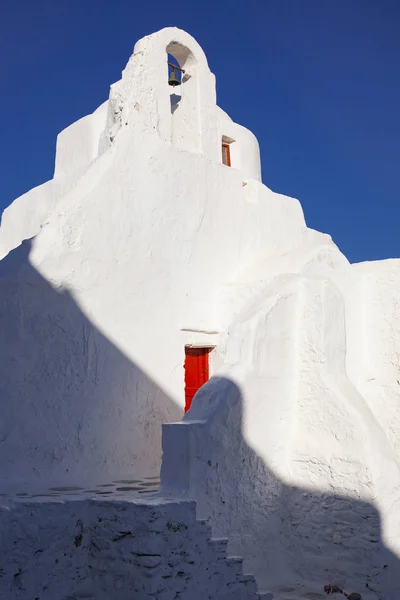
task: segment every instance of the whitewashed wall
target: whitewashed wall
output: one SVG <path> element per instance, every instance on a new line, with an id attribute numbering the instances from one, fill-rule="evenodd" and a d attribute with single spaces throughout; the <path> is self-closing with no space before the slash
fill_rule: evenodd
<path id="1" fill-rule="evenodd" d="M 252 134 L 232 121 L 216 104 L 214 77 L 198 44 L 186 33 L 170 27 L 138 42 L 120 81 L 111 86 L 109 101 L 91 116 L 66 129 L 58 139 L 55 179 L 16 200 L 4 213 L 0 233 L 0 328 L 6 341 L 0 348 L 0 381 L 2 402 L 0 468 L 5 486 L 18 482 L 98 480 L 102 476 L 157 472 L 161 461 L 160 425 L 181 419 L 184 401 L 184 344 L 194 342 L 219 344 L 213 364 L 220 375 L 235 382 L 238 391 L 228 397 L 211 383 L 202 390 L 189 414 L 165 442 L 164 484 L 175 493 L 193 493 L 221 531 L 226 529 L 263 578 L 269 573 L 278 579 L 286 568 L 295 576 L 312 577 L 311 569 L 361 580 L 361 571 L 376 570 L 384 547 L 398 553 L 399 482 L 397 444 L 398 262 L 353 268 L 328 237 L 307 228 L 299 201 L 272 192 L 261 183 L 258 143 Z M 178 107 L 172 112 L 166 53 L 171 52 L 185 71 Z M 221 165 L 221 136 L 228 136 L 232 141 L 232 168 Z M 351 544 L 360 525 L 357 506 L 372 526 L 365 529 L 360 546 Z M 332 507 L 328 537 L 319 536 L 327 506 Z M 338 504 L 339 520 L 335 521 L 335 493 L 350 500 Z M 334 555 L 338 548 L 346 556 L 347 568 Z M 315 546 L 307 547 L 307 530 L 313 534 Z M 366 550 L 377 542 L 378 555 Z M 181 458 L 174 468 L 169 456 Z M 194 456 L 188 441 L 199 449 Z"/>
<path id="2" fill-rule="evenodd" d="M 57 139 L 55 165 L 54 178 L 59 178 L 66 175 L 73 175 L 77 178 L 81 171 L 88 167 L 92 161 L 98 157 L 100 137 L 104 130 L 108 111 L 108 102 L 105 102 L 92 114 L 82 118 L 67 128 L 58 135 Z"/>
<path id="3" fill-rule="evenodd" d="M 43 224 L 18 226 L 19 244 L 24 237 L 34 235 L 34 239 L 12 250 L 0 263 L 2 327 L 10 341 L 1 347 L 0 380 L 4 399 L 0 434 L 2 441 L 0 464 L 4 480 L 98 480 L 101 474 L 149 473 L 159 469 L 161 454 L 161 424 L 181 418 L 184 402 L 184 346 L 194 336 L 190 330 L 219 332 L 228 316 L 219 299 L 222 284 L 236 279 L 241 271 L 260 257 L 289 253 L 313 235 L 306 227 L 299 201 L 273 193 L 259 182 L 260 162 L 255 136 L 230 122 L 215 105 L 215 81 L 201 49 L 191 37 L 176 29 L 166 29 L 138 43 L 120 82 L 111 87 L 106 130 L 99 137 L 99 126 L 106 104 L 92 117 L 66 129 L 58 139 L 56 175 L 50 186 L 57 186 L 66 179 L 75 183 L 52 200 L 52 208 L 42 211 Z M 182 104 L 172 116 L 167 78 L 167 47 L 181 61 L 191 78 L 181 86 L 194 85 L 203 91 L 192 122 L 185 112 L 195 136 L 186 149 L 172 136 L 172 122 L 185 105 L 185 93 L 193 104 L 192 87 L 182 91 Z M 44 203 L 39 191 L 39 198 L 28 195 L 25 204 L 18 200 L 5 212 L 0 237 L 4 255 L 16 245 L 13 223 L 25 223 L 25 205 L 29 201 L 30 211 Z M 244 143 L 245 171 L 221 165 L 221 138 L 227 123 L 238 147 Z M 96 138 L 100 137 L 100 155 L 95 159 Z"/>
<path id="4" fill-rule="evenodd" d="M 220 598 L 224 600 L 255 600 L 257 587 L 252 576 L 243 574 L 241 558 L 227 556 L 225 539 L 211 539 L 211 529 L 205 522 L 197 521 L 194 502 L 152 500 L 142 501 L 92 501 L 88 500 L 59 502 L 33 500 L 15 503 L 8 507 L 0 507 L 0 529 L 2 533 L 0 591 L 1 597 L 10 600 L 33 598 L 52 600 L 64 598 L 95 598 L 99 600 L 149 600 L 172 600 L 178 597 L 184 600 Z"/>
<path id="5" fill-rule="evenodd" d="M 357 293 L 353 295 L 354 312 L 358 312 L 358 330 L 359 340 L 352 340 L 352 347 L 359 350 L 357 358 L 353 362 L 352 370 L 359 389 L 366 399 L 371 410 L 385 432 L 399 462 L 400 462 L 400 299 L 400 260 L 392 260 L 369 262 L 353 265 L 352 270 L 360 282 Z"/>
<path id="6" fill-rule="evenodd" d="M 243 554 L 248 569 L 255 573 L 261 587 L 268 585 L 274 592 L 284 581 L 291 586 L 334 581 L 345 589 L 362 590 L 367 587 L 372 598 L 396 598 L 400 591 L 400 579 L 398 565 L 399 548 L 400 473 L 398 461 L 382 423 L 349 379 L 346 371 L 345 276 L 335 278 L 343 285 L 343 291 L 332 281 L 321 276 L 324 269 L 320 256 L 331 257 L 324 274 L 334 265 L 341 265 L 337 251 L 314 252 L 314 266 L 309 253 L 298 274 L 284 274 L 272 277 L 249 298 L 244 300 L 229 329 L 224 362 L 214 378 L 198 392 L 189 411 L 181 423 L 164 425 L 162 479 L 164 494 L 197 498 L 201 517 L 209 516 L 216 533 L 229 536 L 232 551 Z"/>

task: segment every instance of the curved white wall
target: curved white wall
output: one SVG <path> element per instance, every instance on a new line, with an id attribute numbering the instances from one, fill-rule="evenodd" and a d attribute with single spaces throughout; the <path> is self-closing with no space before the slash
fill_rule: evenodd
<path id="1" fill-rule="evenodd" d="M 353 278 L 360 280 L 353 298 L 354 310 L 357 316 L 355 333 L 359 338 L 351 340 L 354 358 L 351 369 L 358 387 L 366 399 L 377 420 L 385 431 L 399 462 L 400 458 L 400 308 L 400 260 L 389 260 L 361 263 L 352 266 Z"/>
<path id="2" fill-rule="evenodd" d="M 18 198 L 2 212 L 0 231 L 0 259 L 7 255 L 9 251 L 17 247 L 24 240 L 29 239 L 37 235 L 48 220 L 59 200 L 64 197 L 74 188 L 93 160 L 98 156 L 100 136 L 105 126 L 108 102 L 104 102 L 92 115 L 84 117 L 60 133 L 57 139 L 54 179 L 47 182 L 29 191 Z"/>
<path id="3" fill-rule="evenodd" d="M 32 237 L 38 233 L 48 217 L 53 207 L 55 198 L 53 181 L 49 181 L 31 190 L 17 199 L 8 207 L 4 211 L 1 218 L 0 237 L 0 258 L 3 258 L 11 250 L 16 247 L 25 239 Z"/>
<path id="4" fill-rule="evenodd" d="M 232 121 L 225 120 L 221 120 L 220 125 L 220 138 L 229 138 L 233 140 L 230 144 L 231 167 L 239 169 L 245 179 L 253 179 L 261 181 L 261 166 L 259 145 L 257 139 L 252 132 Z"/>
<path id="5" fill-rule="evenodd" d="M 244 554 L 247 569 L 255 573 L 261 587 L 278 592 L 283 583 L 296 589 L 299 584 L 322 588 L 323 582 L 336 581 L 342 587 L 363 590 L 366 582 L 386 598 L 396 599 L 400 586 L 395 555 L 400 552 L 398 511 L 400 507 L 400 468 L 384 431 L 364 399 L 349 380 L 345 368 L 345 338 L 344 303 L 339 289 L 329 281 L 316 277 L 285 274 L 275 277 L 259 296 L 248 301 L 230 326 L 224 364 L 218 371 L 218 376 L 200 389 L 182 423 L 164 426 L 162 480 L 164 493 L 197 498 L 201 517 L 210 517 L 217 534 L 230 536 L 232 552 Z"/>
<path id="6" fill-rule="evenodd" d="M 98 156 L 100 137 L 105 127 L 108 108 L 108 101 L 102 104 L 93 114 L 84 117 L 68 127 L 59 134 L 57 138 L 55 166 L 54 178 L 60 177 L 73 174 L 77 175 L 93 161 Z"/>

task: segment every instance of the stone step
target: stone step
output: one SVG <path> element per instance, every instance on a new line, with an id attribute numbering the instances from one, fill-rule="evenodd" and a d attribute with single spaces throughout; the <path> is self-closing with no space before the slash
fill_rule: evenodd
<path id="1" fill-rule="evenodd" d="M 227 556 L 225 560 L 226 560 L 226 563 L 231 564 L 235 564 L 242 565 L 243 562 L 243 558 L 239 556 Z"/>
<path id="2" fill-rule="evenodd" d="M 208 520 L 203 519 L 201 520 L 196 520 L 196 525 L 198 528 L 201 535 L 205 537 L 205 538 L 208 542 L 211 540 L 212 536 L 212 529 L 210 525 Z"/>
<path id="3" fill-rule="evenodd" d="M 254 575 L 252 574 L 240 574 L 237 576 L 237 580 L 240 582 L 247 583 L 251 583 L 249 582 L 256 584 L 256 580 Z"/>
<path id="4" fill-rule="evenodd" d="M 227 555 L 228 538 L 210 538 L 207 543 L 208 543 L 212 551 L 213 552 L 221 559 L 225 559 Z"/>
<path id="5" fill-rule="evenodd" d="M 228 539 L 227 537 L 213 537 L 208 541 L 213 544 L 224 544 L 225 546 L 227 545 L 229 540 Z"/>

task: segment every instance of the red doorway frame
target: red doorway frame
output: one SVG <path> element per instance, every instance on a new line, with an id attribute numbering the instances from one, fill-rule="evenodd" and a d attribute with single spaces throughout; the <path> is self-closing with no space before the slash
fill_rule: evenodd
<path id="1" fill-rule="evenodd" d="M 209 380 L 209 355 L 212 349 L 209 347 L 197 347 L 185 346 L 185 361 L 184 365 L 185 375 L 185 413 L 189 410 L 194 396 L 201 386 Z"/>

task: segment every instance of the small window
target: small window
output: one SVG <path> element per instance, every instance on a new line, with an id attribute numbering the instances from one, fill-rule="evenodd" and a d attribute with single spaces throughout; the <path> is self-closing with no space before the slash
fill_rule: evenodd
<path id="1" fill-rule="evenodd" d="M 230 167 L 231 165 L 230 147 L 230 143 L 222 142 L 222 163 L 225 165 Z"/>

